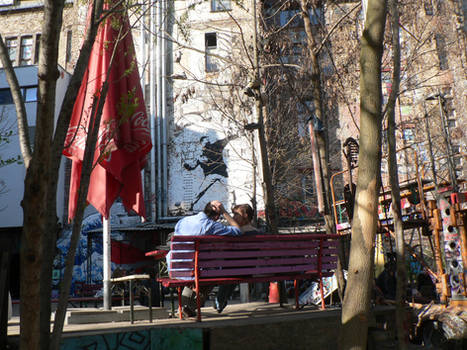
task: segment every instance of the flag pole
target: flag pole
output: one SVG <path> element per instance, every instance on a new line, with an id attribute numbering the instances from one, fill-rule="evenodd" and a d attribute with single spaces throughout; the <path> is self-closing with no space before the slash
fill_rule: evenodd
<path id="1" fill-rule="evenodd" d="M 110 221 L 103 216 L 103 306 L 104 310 L 111 310 L 111 302 L 110 304 L 111 296 L 111 287 L 110 283 L 111 273 L 111 265 L 110 261 L 111 257 L 111 249 L 110 234 L 111 230 L 110 225 Z"/>

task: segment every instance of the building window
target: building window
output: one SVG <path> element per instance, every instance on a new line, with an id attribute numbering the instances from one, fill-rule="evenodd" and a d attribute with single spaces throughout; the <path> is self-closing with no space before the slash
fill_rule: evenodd
<path id="1" fill-rule="evenodd" d="M 455 128 L 457 125 L 456 119 L 449 119 L 448 118 L 447 123 L 448 128 Z"/>
<path id="2" fill-rule="evenodd" d="M 454 156 L 453 159 L 454 166 L 456 170 L 461 169 L 462 167 L 463 162 L 462 161 L 462 157 L 458 155 L 456 156 Z"/>
<path id="3" fill-rule="evenodd" d="M 11 92 L 9 88 L 5 89 L 0 89 L 0 105 L 4 105 L 13 104 L 13 100 Z"/>
<path id="4" fill-rule="evenodd" d="M 33 42 L 33 37 L 31 36 L 23 36 L 22 38 L 21 36 L 20 56 L 20 60 L 19 65 L 21 66 L 30 65 L 32 64 Z"/>
<path id="5" fill-rule="evenodd" d="M 433 7 L 432 0 L 425 0 L 424 3 L 425 14 L 431 16 L 432 16 L 434 12 L 433 11 Z"/>
<path id="6" fill-rule="evenodd" d="M 405 141 L 408 141 L 413 142 L 415 139 L 414 134 L 414 130 L 411 128 L 405 128 L 407 129 L 403 129 L 403 137 Z"/>
<path id="7" fill-rule="evenodd" d="M 447 70 L 448 68 L 448 62 L 446 52 L 446 46 L 445 39 L 443 35 L 437 34 L 436 36 L 435 34 L 436 46 L 439 62 L 439 66 L 441 70 Z"/>
<path id="8" fill-rule="evenodd" d="M 38 64 L 39 58 L 39 54 L 41 38 L 41 34 L 36 34 L 35 43 L 34 63 L 34 64 Z"/>
<path id="9" fill-rule="evenodd" d="M 23 99 L 24 97 L 24 102 L 36 102 L 37 100 L 37 86 L 33 86 L 31 87 L 26 87 L 22 89 Z"/>
<path id="10" fill-rule="evenodd" d="M 7 38 L 5 43 L 7 48 L 10 59 L 14 65 L 17 55 L 17 38 L 15 37 L 11 38 Z"/>
<path id="11" fill-rule="evenodd" d="M 66 34 L 66 63 L 67 63 L 71 62 L 72 46 L 72 32 L 70 29 Z"/>
<path id="12" fill-rule="evenodd" d="M 219 69 L 218 64 L 216 58 L 211 55 L 216 52 L 217 46 L 217 34 L 215 33 L 205 33 L 205 49 L 206 55 L 205 59 L 206 65 L 206 72 L 217 72 Z"/>
<path id="13" fill-rule="evenodd" d="M 280 27 L 282 27 L 286 25 L 290 28 L 303 27 L 303 22 L 301 18 L 301 16 L 298 10 L 285 10 L 280 12 L 277 25 Z"/>
<path id="14" fill-rule="evenodd" d="M 229 0 L 211 0 L 211 11 L 215 12 L 218 11 L 224 11 L 231 10 L 231 1 Z"/>

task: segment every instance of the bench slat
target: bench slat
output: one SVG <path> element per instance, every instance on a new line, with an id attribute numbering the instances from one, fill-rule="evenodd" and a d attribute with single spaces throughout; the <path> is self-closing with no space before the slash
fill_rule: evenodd
<path id="1" fill-rule="evenodd" d="M 208 251 L 200 252 L 199 257 L 200 260 L 220 258 L 232 258 L 255 257 L 263 257 L 286 256 L 292 257 L 295 256 L 316 256 L 318 249 L 291 249 L 289 250 L 258 250 L 236 251 Z"/>
<path id="2" fill-rule="evenodd" d="M 177 259 L 194 259 L 194 251 L 190 252 L 182 252 L 172 251 L 171 254 L 171 258 L 172 260 Z"/>
<path id="3" fill-rule="evenodd" d="M 317 277 L 315 273 L 303 273 L 301 274 L 279 275 L 260 276 L 248 277 L 233 277 L 211 278 L 205 278 L 200 281 L 200 285 L 213 285 L 228 284 L 239 283 L 264 282 L 290 280 L 315 279 Z M 158 278 L 157 281 L 161 283 L 165 287 L 194 286 L 194 280 L 183 280 L 167 278 Z M 323 272 L 323 277 L 327 277 L 332 276 L 333 272 Z"/>
<path id="4" fill-rule="evenodd" d="M 289 258 L 280 258 L 268 259 L 243 259 L 227 260 L 223 259 L 219 260 L 212 260 L 200 261 L 199 264 L 200 268 L 219 268 L 237 266 L 258 266 L 279 265 L 283 265 L 302 264 L 310 262 L 311 259 L 315 259 L 316 262 L 316 257 L 310 258 L 305 257 Z M 194 261 L 172 261 L 172 269 L 189 268 L 194 269 Z M 325 256 L 321 259 L 323 263 L 327 262 L 331 262 L 336 260 L 336 256 Z"/>
<path id="5" fill-rule="evenodd" d="M 269 241 L 265 241 L 261 242 L 199 242 L 199 251 L 212 250 L 222 250 L 226 249 L 231 250 L 239 249 L 237 250 L 252 249 L 261 249 L 259 250 L 267 249 L 271 250 L 276 249 L 299 249 L 310 248 L 315 249 L 319 247 L 320 243 L 319 241 L 294 241 L 286 242 L 280 241 L 276 242 Z M 323 241 L 322 247 L 333 247 L 337 246 L 337 243 L 333 241 Z"/>
<path id="6" fill-rule="evenodd" d="M 318 250 L 301 249 L 299 250 L 289 250 L 283 251 L 277 250 L 262 250 L 240 251 L 222 251 L 208 252 L 204 251 L 200 252 L 200 260 L 220 258 L 233 258 L 256 257 L 281 256 L 285 255 L 290 256 L 302 256 L 307 255 L 316 256 Z M 176 250 L 171 252 L 173 260 L 182 259 L 194 259 L 194 251 L 190 252 L 180 252 Z M 337 248 L 323 248 L 322 253 L 323 256 L 328 255 L 337 255 L 338 251 Z"/>
<path id="7" fill-rule="evenodd" d="M 230 276 L 248 276 L 252 277 L 255 275 L 274 274 L 293 273 L 301 272 L 302 273 L 311 273 L 318 274 L 316 263 L 311 264 L 276 266 L 254 267 L 249 267 L 243 268 L 239 267 L 227 269 L 218 269 L 200 270 L 200 278 Z M 171 271 L 171 278 L 193 277 L 194 272 L 189 270 L 187 271 Z M 337 263 L 331 262 L 322 264 L 322 270 L 328 272 L 328 270 L 335 269 Z"/>
<path id="8" fill-rule="evenodd" d="M 218 242 L 237 241 L 240 239 L 243 241 L 276 241 L 274 242 L 285 241 L 304 240 L 309 241 L 330 240 L 338 241 L 342 236 L 335 234 L 281 234 L 277 235 L 263 234 L 264 235 L 248 236 L 216 236 L 214 235 L 196 236 L 174 235 L 171 242 L 188 242 L 197 240 L 201 242 L 203 241 L 207 241 Z"/>

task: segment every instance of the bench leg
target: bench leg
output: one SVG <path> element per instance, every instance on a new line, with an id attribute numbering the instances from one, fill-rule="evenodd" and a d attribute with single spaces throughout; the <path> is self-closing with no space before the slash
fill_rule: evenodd
<path id="1" fill-rule="evenodd" d="M 169 289 L 170 293 L 171 307 L 171 317 L 175 318 L 175 310 L 174 301 L 173 288 L 170 287 Z"/>
<path id="2" fill-rule="evenodd" d="M 129 283 L 129 289 L 130 307 L 130 323 L 133 324 L 134 322 L 134 302 L 133 285 L 133 280 L 130 280 Z"/>
<path id="3" fill-rule="evenodd" d="M 149 322 L 152 323 L 152 288 L 149 284 L 149 293 L 148 297 L 149 305 Z"/>
<path id="4" fill-rule="evenodd" d="M 183 319 L 182 310 L 182 291 L 181 287 L 177 287 L 178 297 L 178 302 L 179 318 L 182 319 Z"/>
<path id="5" fill-rule="evenodd" d="M 321 299 L 322 299 L 321 305 L 321 309 L 325 310 L 324 290 L 323 285 L 323 280 L 321 276 L 320 275 L 319 283 Z"/>
<path id="6" fill-rule="evenodd" d="M 197 313 L 197 322 L 200 322 L 201 320 L 201 293 L 199 285 L 200 284 L 196 284 L 196 295 Z"/>
<path id="7" fill-rule="evenodd" d="M 299 298 L 298 287 L 298 281 L 296 280 L 294 280 L 294 287 L 295 303 L 295 307 L 298 311 L 299 307 L 299 303 L 298 296 Z"/>

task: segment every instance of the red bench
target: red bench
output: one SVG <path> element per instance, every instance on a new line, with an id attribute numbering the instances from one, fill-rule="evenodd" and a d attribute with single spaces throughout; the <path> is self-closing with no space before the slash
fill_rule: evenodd
<path id="1" fill-rule="evenodd" d="M 296 306 L 298 309 L 298 280 L 319 278 L 322 301 L 322 307 L 325 308 L 324 301 L 322 278 L 332 275 L 337 263 L 337 256 L 339 235 L 317 234 L 294 234 L 292 235 L 263 235 L 238 237 L 220 236 L 173 236 L 171 243 L 172 259 L 170 277 L 156 279 L 166 287 L 174 287 L 178 288 L 179 313 L 181 318 L 181 288 L 185 286 L 194 286 L 196 292 L 200 286 L 227 284 L 294 280 Z M 197 312 L 197 320 L 201 321 L 200 304 L 198 299 Z M 177 262 L 180 259 L 186 260 Z"/>

